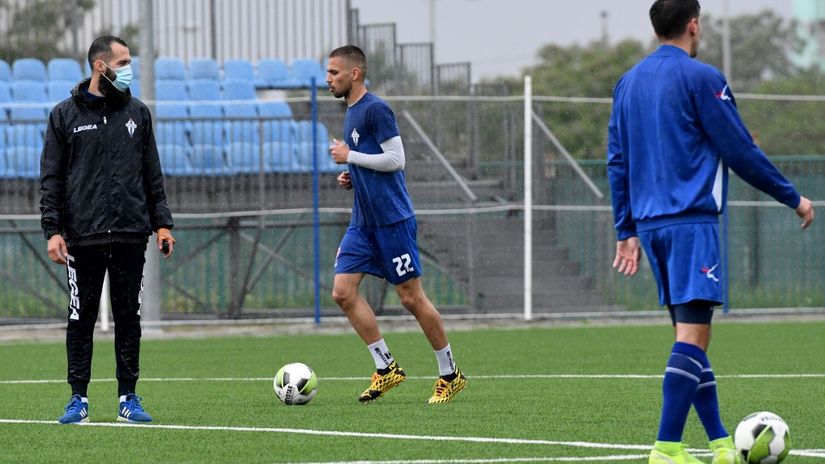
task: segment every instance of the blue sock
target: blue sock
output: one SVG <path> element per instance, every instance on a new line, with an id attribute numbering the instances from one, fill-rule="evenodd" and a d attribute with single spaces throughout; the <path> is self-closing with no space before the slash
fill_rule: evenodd
<path id="1" fill-rule="evenodd" d="M 667 365 L 663 383 L 663 406 L 657 441 L 681 442 L 683 430 L 700 381 L 702 366 L 700 359 L 704 356 L 704 352 L 697 346 L 677 341 L 673 346 Z"/>
<path id="2" fill-rule="evenodd" d="M 710 441 L 725 437 L 729 435 L 722 422 L 720 417 L 715 376 L 708 360 L 705 355 L 701 360 L 703 367 L 700 378 L 700 382 L 693 402 L 694 407 L 707 434 Z"/>

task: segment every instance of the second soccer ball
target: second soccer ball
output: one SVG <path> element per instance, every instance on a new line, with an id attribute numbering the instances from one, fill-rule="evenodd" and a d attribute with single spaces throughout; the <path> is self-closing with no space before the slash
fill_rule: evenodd
<path id="1" fill-rule="evenodd" d="M 741 452 L 748 464 L 775 464 L 781 462 L 789 453 L 791 446 L 790 431 L 786 422 L 779 416 L 770 412 L 759 412 L 746 416 L 735 429 L 735 441 L 737 449 Z"/>

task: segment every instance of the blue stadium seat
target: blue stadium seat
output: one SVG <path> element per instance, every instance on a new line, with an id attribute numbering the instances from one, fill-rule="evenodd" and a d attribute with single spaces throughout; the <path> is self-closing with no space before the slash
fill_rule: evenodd
<path id="1" fill-rule="evenodd" d="M 290 74 L 289 69 L 285 63 L 279 59 L 262 59 L 258 61 L 258 76 L 255 82 L 257 88 L 296 88 L 300 87 L 300 83 L 292 78 Z"/>
<path id="2" fill-rule="evenodd" d="M 11 124 L 6 126 L 5 134 L 6 140 L 5 144 L 7 149 L 11 147 L 17 147 L 21 146 L 34 148 L 38 151 L 42 149 L 44 142 L 44 132 L 45 126 L 42 124 Z"/>
<path id="3" fill-rule="evenodd" d="M 156 112 L 158 118 L 185 118 L 189 116 L 187 101 L 190 99 L 187 87 L 184 81 L 168 80 L 157 80 L 155 85 L 156 99 L 158 102 Z"/>
<path id="4" fill-rule="evenodd" d="M 53 80 L 48 82 L 47 83 L 47 94 L 49 102 L 59 102 L 71 96 L 71 91 L 78 81 L 60 80 Z"/>
<path id="5" fill-rule="evenodd" d="M 320 122 L 317 124 L 316 135 L 317 145 L 313 147 L 312 138 L 312 133 L 313 127 L 312 121 L 298 121 L 298 138 L 300 141 L 296 151 L 299 164 L 307 171 L 313 170 L 313 148 L 317 149 L 318 157 L 318 166 L 319 172 L 339 172 L 345 169 L 347 165 L 340 165 L 334 162 L 329 153 L 329 146 L 331 142 L 326 126 Z"/>
<path id="6" fill-rule="evenodd" d="M 188 120 L 189 115 L 187 102 L 189 97 L 185 82 L 172 80 L 158 80 L 155 85 L 156 95 L 156 115 L 158 120 L 155 124 L 155 136 L 158 144 L 170 144 L 187 145 L 189 142 L 187 138 L 192 125 Z"/>
<path id="7" fill-rule="evenodd" d="M 257 118 L 255 87 L 252 81 L 237 79 L 229 79 L 223 82 L 223 112 L 227 119 L 227 125 L 228 143 L 236 143 L 241 142 L 259 145 L 260 139 L 260 126 L 258 121 L 252 120 L 233 120 L 233 118 Z"/>
<path id="8" fill-rule="evenodd" d="M 334 162 L 329 153 L 328 149 L 318 146 L 318 171 L 324 173 L 339 172 L 346 169 L 346 164 L 338 164 Z M 300 143 L 296 150 L 298 161 L 302 171 L 307 171 L 311 172 L 313 169 L 313 147 L 311 143 Z"/>
<path id="9" fill-rule="evenodd" d="M 192 102 L 189 104 L 190 114 L 193 118 L 219 118 L 223 116 L 222 106 L 219 102 L 221 98 L 220 84 L 216 81 L 200 79 L 202 80 L 193 80 L 188 82 L 189 96 Z"/>
<path id="10" fill-rule="evenodd" d="M 290 69 L 292 78 L 299 83 L 301 87 L 309 87 L 311 84 L 311 80 L 314 76 L 316 80 L 316 88 L 323 88 L 327 87 L 326 80 L 326 75 L 318 61 L 311 59 L 297 59 L 292 61 Z"/>
<path id="11" fill-rule="evenodd" d="M 223 68 L 224 80 L 237 79 L 247 80 L 254 83 L 255 77 L 253 64 L 247 60 L 239 59 L 229 59 L 224 62 Z"/>
<path id="12" fill-rule="evenodd" d="M 155 80 L 175 80 L 182 81 L 186 79 L 186 70 L 183 61 L 177 58 L 165 57 L 156 59 L 155 64 Z"/>
<path id="13" fill-rule="evenodd" d="M 224 131 L 225 127 L 223 121 L 203 120 L 196 119 L 191 121 L 191 128 L 190 137 L 193 145 L 209 145 L 222 146 L 225 140 Z"/>
<path id="14" fill-rule="evenodd" d="M 0 58 L 0 81 L 9 82 L 12 80 L 12 74 L 11 69 L 8 63 Z"/>
<path id="15" fill-rule="evenodd" d="M 189 121 L 179 120 L 166 120 L 160 119 L 154 123 L 154 133 L 157 145 L 185 145 L 189 144 L 188 134 L 191 132 L 191 125 Z"/>
<path id="16" fill-rule="evenodd" d="M 242 142 L 243 143 L 248 143 L 258 146 L 260 143 L 261 137 L 260 133 L 261 129 L 259 121 L 249 120 L 227 120 L 224 126 L 227 144 Z"/>
<path id="17" fill-rule="evenodd" d="M 222 85 L 223 91 L 222 96 L 224 100 L 232 101 L 232 103 L 224 103 L 223 108 L 223 113 L 228 117 L 254 117 L 258 115 L 256 107 L 257 104 L 254 84 L 250 81 L 239 79 L 226 79 Z"/>
<path id="18" fill-rule="evenodd" d="M 271 100 L 269 101 L 264 101 L 258 102 L 257 107 L 258 114 L 262 117 L 267 118 L 292 118 L 293 114 L 289 105 L 284 101 Z"/>
<path id="19" fill-rule="evenodd" d="M 4 153 L 5 169 L 4 177 L 9 177 L 31 179 L 38 179 L 40 175 L 40 158 L 43 145 L 43 128 L 41 124 L 15 124 L 5 126 L 5 149 L 0 149 L 0 154 Z"/>
<path id="20" fill-rule="evenodd" d="M 133 97 L 140 99 L 142 94 L 140 80 L 134 79 L 133 79 L 129 87 L 130 92 Z"/>
<path id="21" fill-rule="evenodd" d="M 54 81 L 69 81 L 76 83 L 83 79 L 83 72 L 78 61 L 68 58 L 55 58 L 50 60 L 47 67 L 49 80 Z"/>
<path id="22" fill-rule="evenodd" d="M 136 56 L 131 56 L 131 67 L 133 76 L 132 77 L 133 81 L 139 81 L 142 75 L 140 58 Z"/>
<path id="23" fill-rule="evenodd" d="M 14 172 L 7 163 L 6 158 L 5 150 L 0 142 L 0 179 L 14 178 Z M 3 137 L 0 137 L 1 141 Z"/>
<path id="24" fill-rule="evenodd" d="M 132 75 L 132 81 L 129 86 L 131 95 L 134 97 L 139 98 L 141 97 L 141 89 L 140 85 L 141 79 L 141 65 L 139 57 L 133 56 L 131 61 Z"/>
<path id="25" fill-rule="evenodd" d="M 195 173 L 190 160 L 190 153 L 191 149 L 188 145 L 174 144 L 169 144 L 165 145 L 158 145 L 158 150 L 163 174 L 167 176 L 191 176 Z"/>
<path id="26" fill-rule="evenodd" d="M 44 82 L 48 81 L 46 67 L 41 60 L 34 58 L 22 58 L 14 61 L 12 65 L 12 74 L 14 80 L 24 80 Z"/>
<path id="27" fill-rule="evenodd" d="M 204 176 L 219 176 L 231 174 L 225 159 L 223 149 L 221 145 L 207 144 L 196 144 L 192 146 L 191 159 L 194 174 Z"/>
<path id="28" fill-rule="evenodd" d="M 46 120 L 48 112 L 47 107 L 49 106 L 46 91 L 45 83 L 40 81 L 34 81 L 23 80 L 12 82 L 12 94 L 14 103 L 31 104 L 42 104 L 23 107 L 13 107 L 11 111 L 11 119 L 21 121 L 25 120 L 38 121 Z"/>
<path id="29" fill-rule="evenodd" d="M 313 126 L 312 121 L 305 120 L 297 122 L 298 134 L 298 140 L 303 143 L 311 143 L 312 141 Z M 316 135 L 319 146 L 328 147 L 331 143 L 326 126 L 319 121 L 317 125 L 317 131 Z"/>
<path id="30" fill-rule="evenodd" d="M 190 61 L 189 66 L 189 80 L 198 80 L 202 79 L 209 80 L 213 80 L 217 81 L 220 80 L 220 68 L 216 60 L 212 58 L 195 58 Z"/>
<path id="31" fill-rule="evenodd" d="M 292 143 L 298 141 L 298 131 L 297 122 L 293 120 L 287 119 L 286 120 L 266 121 L 262 122 L 263 126 L 264 142 L 272 142 L 276 141 L 281 142 L 288 142 Z"/>
<path id="32" fill-rule="evenodd" d="M 191 141 L 193 145 L 211 145 L 222 146 L 224 142 L 223 132 L 224 128 L 222 106 L 220 102 L 221 98 L 220 85 L 217 81 L 206 80 L 189 81 L 189 93 L 192 101 L 189 105 L 189 110 L 192 121 Z"/>
<path id="33" fill-rule="evenodd" d="M 227 144 L 227 157 L 229 166 L 232 172 L 242 174 L 258 173 L 261 169 L 261 156 L 260 145 L 246 142 L 235 142 Z M 267 170 L 266 165 L 264 165 L 264 170 Z"/>
<path id="34" fill-rule="evenodd" d="M 11 171 L 16 178 L 33 179 L 38 179 L 40 176 L 40 161 L 41 149 L 29 146 L 15 146 L 11 147 L 7 147 L 5 151 L 5 155 L 7 165 L 7 169 Z"/>
<path id="35" fill-rule="evenodd" d="M 7 105 L 12 102 L 11 87 L 7 82 L 0 80 L 0 121 L 4 121 L 8 120 L 8 109 Z M 4 135 L 0 133 L 0 139 Z"/>
<path id="36" fill-rule="evenodd" d="M 301 172 L 303 168 L 299 163 L 295 153 L 296 145 L 290 142 L 285 142 L 276 141 L 263 143 L 263 155 L 267 172 L 290 173 Z"/>

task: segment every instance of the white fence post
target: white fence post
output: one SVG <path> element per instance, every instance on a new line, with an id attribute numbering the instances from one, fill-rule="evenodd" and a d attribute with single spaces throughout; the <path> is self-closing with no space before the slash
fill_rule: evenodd
<path id="1" fill-rule="evenodd" d="M 532 208 L 533 204 L 532 189 L 532 80 L 530 75 L 524 77 L 524 320 L 532 320 L 532 220 Z"/>

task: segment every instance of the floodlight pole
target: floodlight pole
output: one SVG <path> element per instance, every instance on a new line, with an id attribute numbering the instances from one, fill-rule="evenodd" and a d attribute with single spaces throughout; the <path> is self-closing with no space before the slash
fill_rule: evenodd
<path id="1" fill-rule="evenodd" d="M 524 77 L 524 320 L 532 320 L 532 212 L 532 114 L 532 80 L 530 75 Z"/>
<path id="2" fill-rule="evenodd" d="M 319 202 L 319 167 L 318 160 L 320 147 L 318 145 L 318 115 L 317 88 L 316 77 L 310 78 L 311 94 L 312 147 L 313 157 L 312 182 L 312 186 L 313 194 L 312 198 L 313 208 L 313 280 L 314 302 L 314 321 L 317 326 L 321 321 L 320 302 L 320 225 Z"/>
<path id="3" fill-rule="evenodd" d="M 146 100 L 154 120 L 155 109 L 154 74 L 154 56 L 155 48 L 154 39 L 153 0 L 141 0 L 139 7 L 139 33 L 141 77 L 141 98 Z M 143 321 L 152 322 L 160 321 L 161 303 L 161 287 L 160 254 L 154 236 L 150 236 L 145 256 L 143 289 L 141 309 L 141 317 Z"/>
<path id="4" fill-rule="evenodd" d="M 723 71 L 729 85 L 733 81 L 731 57 L 730 23 L 729 18 L 729 0 L 722 0 L 722 49 Z"/>

